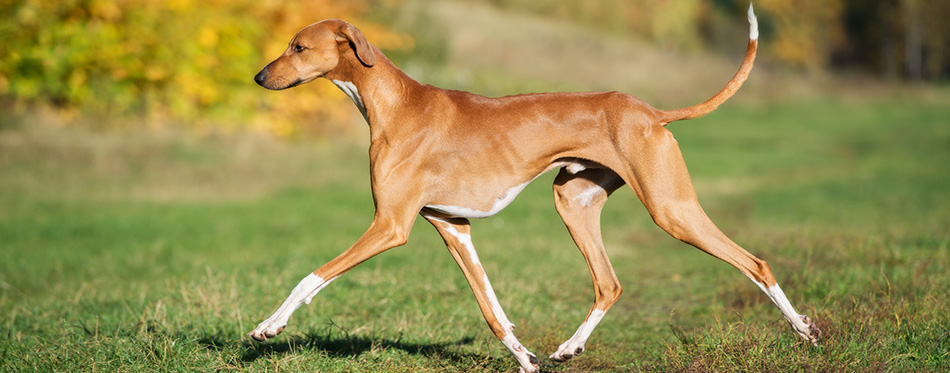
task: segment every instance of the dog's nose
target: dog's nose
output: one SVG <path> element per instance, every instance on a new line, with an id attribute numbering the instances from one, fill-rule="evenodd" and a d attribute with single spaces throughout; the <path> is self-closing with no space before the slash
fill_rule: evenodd
<path id="1" fill-rule="evenodd" d="M 264 81 L 268 78 L 267 77 L 266 69 L 262 69 L 259 73 L 255 75 L 254 79 L 257 84 L 263 86 Z"/>

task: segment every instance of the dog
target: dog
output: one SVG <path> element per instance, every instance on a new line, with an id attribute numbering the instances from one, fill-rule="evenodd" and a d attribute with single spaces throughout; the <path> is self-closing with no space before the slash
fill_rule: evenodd
<path id="1" fill-rule="evenodd" d="M 338 277 L 369 258 L 406 242 L 416 214 L 420 214 L 438 231 L 471 287 L 480 309 L 492 331 L 516 359 L 522 371 L 536 372 L 539 358 L 520 343 L 493 290 L 472 243 L 469 219 L 487 218 L 503 210 L 536 176 L 559 168 L 553 187 L 556 209 L 590 268 L 595 292 L 595 302 L 575 333 L 548 358 L 561 363 L 583 353 L 589 336 L 623 291 L 604 249 L 600 231 L 600 212 L 609 195 L 625 184 L 631 186 L 658 226 L 674 237 L 732 265 L 758 285 L 774 303 L 797 334 L 816 345 L 822 333 L 809 318 L 796 312 L 775 280 L 768 264 L 734 243 L 717 228 L 700 207 L 677 142 L 665 127 L 672 122 L 700 117 L 716 109 L 739 89 L 752 69 L 758 44 L 758 24 L 751 5 L 748 11 L 750 38 L 743 62 L 734 77 L 719 92 L 703 103 L 675 110 L 657 110 L 635 96 L 614 92 L 528 94 L 493 98 L 421 84 L 405 74 L 368 41 L 359 29 L 341 20 L 325 20 L 306 27 L 294 36 L 285 52 L 254 76 L 256 83 L 270 90 L 283 90 L 321 78 L 334 82 L 355 104 L 369 125 L 371 141 L 369 150 L 372 193 L 376 210 L 371 226 L 349 249 L 302 279 L 273 315 L 261 323 L 248 335 L 261 342 L 280 334 L 292 313 Z"/>

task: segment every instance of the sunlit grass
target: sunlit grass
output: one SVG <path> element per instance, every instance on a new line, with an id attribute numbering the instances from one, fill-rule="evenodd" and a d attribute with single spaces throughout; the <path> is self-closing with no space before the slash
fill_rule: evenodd
<path id="1" fill-rule="evenodd" d="M 0 329 L 1 370 L 184 370 L 429 371 L 514 370 L 516 366 L 485 326 L 463 277 L 431 227 L 419 219 L 408 244 L 367 262 L 334 283 L 294 316 L 285 334 L 264 344 L 251 343 L 245 334 L 278 305 L 299 279 L 346 248 L 370 224 L 373 208 L 369 192 L 365 147 L 354 144 L 286 144 L 246 135 L 200 136 L 179 133 L 139 131 L 108 134 L 36 125 L 3 125 L 0 135 Z M 891 100 L 809 100 L 756 107 L 727 107 L 709 117 L 673 125 L 707 213 L 736 241 L 769 262 L 794 305 L 817 321 L 827 334 L 818 349 L 802 343 L 763 294 L 735 269 L 673 239 L 654 226 L 633 193 L 625 189 L 615 194 L 604 211 L 604 237 L 625 292 L 590 340 L 587 353 L 565 366 L 542 361 L 545 370 L 581 371 L 692 370 L 741 371 L 782 370 L 944 370 L 950 365 L 950 318 L 947 313 L 950 204 L 947 191 L 950 136 L 945 101 L 898 98 Z M 473 233 L 483 261 L 523 343 L 544 357 L 573 332 L 592 301 L 589 273 L 552 207 L 549 174 L 532 184 L 509 208 L 494 218 L 474 222 Z"/>

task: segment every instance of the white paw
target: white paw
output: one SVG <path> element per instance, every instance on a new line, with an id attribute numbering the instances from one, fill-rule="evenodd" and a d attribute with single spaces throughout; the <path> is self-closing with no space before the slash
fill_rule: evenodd
<path id="1" fill-rule="evenodd" d="M 809 317 L 803 315 L 799 315 L 801 323 L 801 325 L 793 325 L 794 328 L 799 335 L 804 339 L 810 342 L 814 345 L 817 346 L 822 334 L 821 330 L 811 321 Z"/>
<path id="2" fill-rule="evenodd" d="M 573 339 L 561 344 L 556 352 L 549 356 L 550 359 L 556 362 L 565 362 L 573 358 L 574 356 L 581 355 L 585 350 L 584 344 L 576 342 Z"/>
<path id="3" fill-rule="evenodd" d="M 515 356 L 520 365 L 519 372 L 530 373 L 534 373 L 539 371 L 539 361 L 536 355 L 526 350 L 523 356 Z"/>
<path id="4" fill-rule="evenodd" d="M 256 327 L 253 331 L 249 333 L 249 336 L 255 340 L 263 342 L 270 338 L 272 338 L 281 333 L 284 329 L 286 325 L 280 325 L 268 319 L 263 322 Z"/>

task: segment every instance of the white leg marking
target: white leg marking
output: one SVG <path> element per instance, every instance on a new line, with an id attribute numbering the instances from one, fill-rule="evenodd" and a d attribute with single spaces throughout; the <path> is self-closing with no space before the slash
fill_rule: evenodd
<path id="1" fill-rule="evenodd" d="M 616 175 L 604 175 L 595 180 L 592 180 L 595 184 L 588 187 L 583 191 L 574 196 L 573 200 L 578 201 L 583 207 L 590 207 L 593 203 L 594 198 L 598 196 L 602 193 L 606 193 L 607 188 L 614 188 L 613 184 L 616 183 Z"/>
<path id="2" fill-rule="evenodd" d="M 586 341 L 590 336 L 593 331 L 602 319 L 605 314 L 604 310 L 595 309 L 590 315 L 579 327 L 571 338 L 559 346 L 556 352 L 548 358 L 558 362 L 563 362 L 583 353 L 585 350 L 585 345 Z"/>
<path id="3" fill-rule="evenodd" d="M 274 337 L 283 330 L 294 311 L 304 304 L 309 304 L 314 296 L 336 278 L 325 280 L 315 274 L 311 273 L 300 281 L 273 315 L 259 324 L 249 335 L 255 339 L 261 341 Z"/>
<path id="4" fill-rule="evenodd" d="M 332 80 L 332 82 L 348 96 L 353 101 L 360 111 L 362 115 L 368 122 L 368 118 L 366 108 L 364 103 L 355 85 L 351 82 L 346 81 Z"/>
<path id="5" fill-rule="evenodd" d="M 483 278 L 485 285 L 485 293 L 489 300 L 493 312 L 506 332 L 510 332 L 514 329 L 515 325 L 508 320 L 496 296 L 486 273 Z M 470 258 L 473 264 L 478 265 L 484 271 L 474 247 L 470 234 L 463 233 L 450 226 L 445 230 L 452 235 L 465 247 Z"/>
<path id="6" fill-rule="evenodd" d="M 504 330 L 504 335 L 502 342 L 505 346 L 516 358 L 523 371 L 533 371 L 535 366 L 538 362 L 537 357 L 523 346 L 513 334 L 515 326 L 507 317 L 498 299 L 488 278 L 486 273 L 483 279 L 485 286 L 485 293 L 490 303 L 493 314 Z M 479 263 L 475 252 L 473 246 L 467 246 L 475 263 Z"/>
<path id="7" fill-rule="evenodd" d="M 516 326 L 508 320 L 496 296 L 486 273 L 483 278 L 485 285 L 485 293 L 489 300 L 493 312 L 506 332 L 510 333 Z M 482 267 L 472 241 L 470 234 L 463 233 L 450 226 L 445 230 L 456 238 L 466 249 L 472 263 L 480 267 L 484 274 L 484 268 Z"/>
<path id="8" fill-rule="evenodd" d="M 502 327 L 505 333 L 502 342 L 509 351 L 515 356 L 518 361 L 522 371 L 531 372 L 536 371 L 535 365 L 538 363 L 537 357 L 523 346 L 512 333 L 515 326 L 507 317 L 494 291 L 486 273 L 483 278 L 485 286 L 485 294 L 489 301 L 492 312 Z M 450 225 L 444 229 L 459 241 L 466 250 L 472 263 L 478 266 L 484 272 L 473 243 L 470 234 L 460 232 Z M 427 218 L 445 223 L 445 221 L 436 217 L 430 215 L 426 215 Z"/>
<path id="9" fill-rule="evenodd" d="M 765 285 L 753 279 L 749 275 L 748 277 L 767 295 L 780 310 L 790 322 L 794 317 L 801 316 L 794 309 L 781 289 L 778 284 L 776 284 L 770 287 L 766 288 Z"/>
<path id="10" fill-rule="evenodd" d="M 509 335 L 515 328 L 515 325 L 508 319 L 498 300 L 494 291 L 486 274 L 483 280 L 485 284 L 485 293 L 488 298 L 492 308 L 492 310 L 499 322 Z"/>
<path id="11" fill-rule="evenodd" d="M 565 167 L 568 173 L 572 174 L 576 174 L 586 169 L 586 166 L 580 163 L 576 162 L 569 162 Z"/>
<path id="12" fill-rule="evenodd" d="M 594 197 L 598 196 L 601 193 L 605 192 L 604 188 L 599 185 L 594 185 L 589 187 L 574 197 L 573 200 L 578 201 L 581 205 L 585 207 L 589 207 L 592 205 Z"/>
<path id="13" fill-rule="evenodd" d="M 820 331 L 813 327 L 808 317 L 797 313 L 778 284 L 766 288 L 763 284 L 747 276 L 762 290 L 767 294 L 767 295 L 780 310 L 793 329 L 803 338 L 817 345 L 818 340 L 820 337 Z"/>

